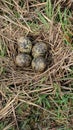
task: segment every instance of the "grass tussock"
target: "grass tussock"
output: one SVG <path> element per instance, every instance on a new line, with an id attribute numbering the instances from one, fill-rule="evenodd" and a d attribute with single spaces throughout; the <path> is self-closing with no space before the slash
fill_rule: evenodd
<path id="1" fill-rule="evenodd" d="M 73 3 L 71 0 L 59 1 L 61 0 L 56 1 L 46 0 L 32 0 L 28 1 L 28 0 L 24 1 L 18 0 L 1 0 L 0 3 L 0 130 L 16 130 L 14 129 L 21 130 L 33 130 L 31 129 L 38 130 L 72 130 L 73 128 L 72 123 L 73 125 L 73 31 L 72 26 L 73 28 L 72 15 L 73 17 L 72 11 Z M 29 68 L 20 68 L 15 65 L 15 57 L 18 53 L 17 42 L 18 38 L 22 36 L 28 36 L 33 42 L 40 41 L 47 42 L 49 55 L 47 55 L 48 59 L 48 63 L 47 68 L 43 73 L 39 74 L 34 72 L 31 67 Z"/>

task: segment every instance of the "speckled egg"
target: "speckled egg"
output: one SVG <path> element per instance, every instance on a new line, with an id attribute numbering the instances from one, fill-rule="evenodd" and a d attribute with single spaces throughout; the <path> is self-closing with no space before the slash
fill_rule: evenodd
<path id="1" fill-rule="evenodd" d="M 28 37 L 20 37 L 18 40 L 18 49 L 20 52 L 29 54 L 31 52 L 32 48 L 32 43 L 29 39 Z"/>
<path id="2" fill-rule="evenodd" d="M 45 56 L 47 52 L 47 45 L 46 44 L 42 42 L 39 42 L 35 44 L 32 49 L 32 56 L 35 58 L 41 56 Z"/>
<path id="3" fill-rule="evenodd" d="M 31 57 L 30 55 L 21 53 L 22 54 L 18 54 L 16 57 L 16 58 L 15 62 L 17 66 L 22 67 L 29 67 L 31 63 L 32 58 Z"/>
<path id="4" fill-rule="evenodd" d="M 46 66 L 46 62 L 45 58 L 41 57 L 36 57 L 38 58 L 34 58 L 32 61 L 32 65 L 31 63 L 32 67 L 32 69 L 37 72 L 43 72 L 45 70 Z"/>

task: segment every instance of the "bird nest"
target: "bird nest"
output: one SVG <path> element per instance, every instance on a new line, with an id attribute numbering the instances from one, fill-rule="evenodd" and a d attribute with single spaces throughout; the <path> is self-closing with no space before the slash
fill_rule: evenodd
<path id="1" fill-rule="evenodd" d="M 63 36 L 60 26 L 58 25 L 57 27 L 53 26 L 51 27 L 53 28 L 45 33 L 44 30 L 42 34 L 40 30 L 40 33 L 36 35 L 35 35 L 32 33 L 27 35 L 32 39 L 33 42 L 38 41 L 43 41 L 47 43 L 49 47 L 48 50 L 48 64 L 47 68 L 43 73 L 39 74 L 34 72 L 31 67 L 29 68 L 24 68 L 26 67 L 21 68 L 16 66 L 15 63 L 15 56 L 16 56 L 18 52 L 17 51 L 17 40 L 10 39 L 10 41 L 6 41 L 6 38 L 5 41 L 6 55 L 4 57 L 0 57 L 0 67 L 3 67 L 1 68 L 5 70 L 1 72 L 1 80 L 0 82 L 4 82 L 2 83 L 6 85 L 4 86 L 13 86 L 10 88 L 14 90 L 16 87 L 19 91 L 20 88 L 29 91 L 32 89 L 34 90 L 38 84 L 39 83 L 40 85 L 41 79 L 45 78 L 46 79 L 42 82 L 46 85 L 49 84 L 53 87 L 53 82 L 55 82 L 59 81 L 59 79 L 63 77 L 70 72 L 70 68 L 73 63 L 73 52 L 69 46 L 65 44 L 62 38 Z M 49 90 L 49 87 L 48 88 Z"/>

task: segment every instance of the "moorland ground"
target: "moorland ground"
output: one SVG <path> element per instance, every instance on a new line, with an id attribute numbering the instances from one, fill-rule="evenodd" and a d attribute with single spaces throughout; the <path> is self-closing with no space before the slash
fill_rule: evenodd
<path id="1" fill-rule="evenodd" d="M 73 11 L 73 0 L 0 0 L 0 130 L 73 130 Z M 44 41 L 48 46 L 48 63 L 47 68 L 44 72 L 39 74 L 34 72 L 31 67 L 29 68 L 20 68 L 15 65 L 15 58 L 18 52 L 17 39 L 22 36 L 28 36 L 32 42 Z"/>

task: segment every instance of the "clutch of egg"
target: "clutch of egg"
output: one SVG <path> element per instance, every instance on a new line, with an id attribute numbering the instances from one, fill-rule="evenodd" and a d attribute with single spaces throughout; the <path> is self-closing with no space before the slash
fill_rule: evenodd
<path id="1" fill-rule="evenodd" d="M 16 57 L 16 61 L 15 61 L 17 66 L 22 67 L 29 67 L 31 64 L 32 69 L 37 72 L 43 72 L 44 71 L 46 67 L 46 63 L 45 56 L 47 52 L 47 45 L 46 44 L 42 42 L 38 42 L 33 46 L 32 47 L 32 42 L 30 41 L 28 37 L 20 37 L 18 40 L 18 51 L 19 53 Z M 33 58 L 34 59 L 31 58 L 32 56 Z"/>

